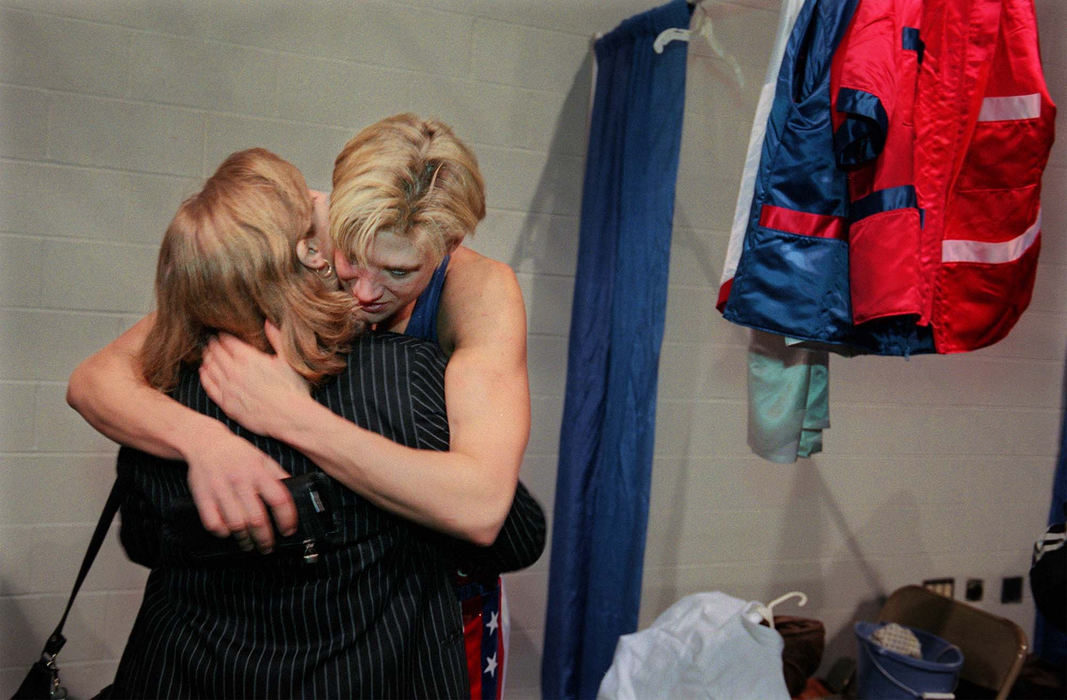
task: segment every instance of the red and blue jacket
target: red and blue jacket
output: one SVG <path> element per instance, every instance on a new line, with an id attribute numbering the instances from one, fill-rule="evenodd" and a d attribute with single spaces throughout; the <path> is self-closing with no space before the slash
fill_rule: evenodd
<path id="1" fill-rule="evenodd" d="M 849 353 L 905 354 L 972 350 L 995 342 L 1008 333 L 1030 301 L 1040 241 L 1040 179 L 1052 144 L 1055 110 L 1042 75 L 1032 0 L 808 0 L 798 17 L 783 59 L 756 180 L 749 224 L 735 274 L 720 291 L 719 308 L 728 320 L 798 339 L 828 344 Z"/>

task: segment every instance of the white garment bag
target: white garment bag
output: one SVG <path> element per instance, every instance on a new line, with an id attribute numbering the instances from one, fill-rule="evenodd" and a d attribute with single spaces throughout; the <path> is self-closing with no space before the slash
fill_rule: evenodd
<path id="1" fill-rule="evenodd" d="M 789 698 L 782 666 L 783 638 L 774 628 L 759 624 L 771 617 L 769 608 L 757 602 L 747 602 L 719 592 L 688 595 L 667 609 L 648 629 L 620 637 L 612 664 L 600 685 L 598 699 L 641 700 L 688 698 L 706 698 L 720 700 L 772 700 Z"/>

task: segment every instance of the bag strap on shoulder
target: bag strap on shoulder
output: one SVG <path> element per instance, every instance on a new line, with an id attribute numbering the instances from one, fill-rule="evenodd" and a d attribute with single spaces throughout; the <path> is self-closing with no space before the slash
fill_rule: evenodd
<path id="1" fill-rule="evenodd" d="M 55 657 L 65 644 L 66 640 L 62 633 L 63 628 L 76 597 L 104 541 L 114 517 L 118 510 L 125 491 L 121 479 L 116 479 L 101 514 L 85 554 L 75 582 L 61 619 L 55 629 L 46 642 L 42 652 L 42 658 L 51 659 Z"/>

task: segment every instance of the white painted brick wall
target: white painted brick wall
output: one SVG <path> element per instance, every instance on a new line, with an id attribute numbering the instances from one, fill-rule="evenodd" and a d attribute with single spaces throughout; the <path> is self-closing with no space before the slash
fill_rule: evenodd
<path id="1" fill-rule="evenodd" d="M 302 168 L 312 186 L 328 189 L 333 156 L 358 127 L 400 110 L 442 117 L 476 148 L 486 176 L 490 211 L 471 246 L 514 266 L 527 301 L 534 424 L 522 477 L 552 513 L 590 87 L 590 37 L 655 4 L 633 0 L 448 0 L 265 2 L 70 0 L 0 0 L 0 543 L 0 695 L 10 696 L 58 616 L 113 472 L 115 446 L 89 429 L 64 403 L 65 381 L 74 366 L 149 309 L 157 243 L 179 200 L 233 150 L 255 145 L 274 149 Z M 746 445 L 745 354 L 748 332 L 721 321 L 713 305 L 751 119 L 778 11 L 778 0 L 707 0 L 719 41 L 741 67 L 744 82 L 700 40 L 692 43 L 673 245 L 642 615 L 644 625 L 684 594 L 707 589 L 764 601 L 797 587 L 813 599 L 803 613 L 823 619 L 829 631 L 828 659 L 852 652 L 850 621 L 873 614 L 878 594 L 926 577 L 986 578 L 987 608 L 1031 626 L 1032 602 L 1006 607 L 996 602 L 1000 577 L 1025 574 L 1030 545 L 1043 527 L 1062 411 L 1064 358 L 1067 353 L 1067 138 L 1059 139 L 1047 174 L 1042 259 L 1033 306 L 1006 341 L 978 353 L 949 357 L 831 359 L 831 419 L 824 453 L 795 465 L 771 465 L 751 455 Z M 61 665 L 74 697 L 88 697 L 110 679 L 140 599 L 146 572 L 128 563 L 113 540 L 105 548 L 72 613 Z M 507 580 L 513 619 L 509 697 L 538 697 L 548 566 L 547 558 Z M 1060 105 L 1067 109 L 1067 8 L 1056 0 L 1037 0 L 1049 83 Z"/>

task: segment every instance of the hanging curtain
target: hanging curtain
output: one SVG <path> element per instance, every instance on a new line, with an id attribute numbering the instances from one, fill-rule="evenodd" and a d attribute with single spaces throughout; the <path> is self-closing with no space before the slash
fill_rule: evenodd
<path id="1" fill-rule="evenodd" d="M 593 698 L 609 666 L 619 636 L 637 630 L 652 462 L 658 362 L 664 324 L 670 243 L 685 91 L 686 42 L 673 41 L 654 49 L 654 42 L 665 29 L 688 29 L 691 7 L 683 0 L 674 1 L 631 18 L 595 42 L 596 78 L 582 205 L 579 248 L 568 353 L 568 370 L 555 503 L 547 617 L 541 691 L 545 698 Z"/>
<path id="2" fill-rule="evenodd" d="M 1067 662 L 1067 634 L 1049 623 L 1040 612 L 1036 612 L 1034 629 L 1034 650 L 1037 655 L 1050 662 L 1061 665 Z M 1052 495 L 1048 521 L 1049 525 L 1062 522 L 1067 514 L 1067 414 L 1065 412 L 1061 429 L 1061 443 L 1052 486 Z M 1067 396 L 1067 375 L 1065 375 L 1064 388 L 1064 395 Z"/>

